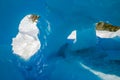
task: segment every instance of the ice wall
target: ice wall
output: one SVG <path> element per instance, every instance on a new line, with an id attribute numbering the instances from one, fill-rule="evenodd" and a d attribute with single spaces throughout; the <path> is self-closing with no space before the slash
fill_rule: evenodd
<path id="1" fill-rule="evenodd" d="M 39 39 L 38 38 L 39 30 L 36 25 L 37 25 L 37 21 L 38 17 L 39 16 L 35 15 L 30 14 L 30 15 L 25 16 L 22 20 L 19 25 L 19 31 L 16 37 L 14 39 L 13 37 L 12 46 L 13 53 L 17 54 L 18 55 L 24 59 L 27 60 L 37 52 L 40 48 L 41 44 Z"/>

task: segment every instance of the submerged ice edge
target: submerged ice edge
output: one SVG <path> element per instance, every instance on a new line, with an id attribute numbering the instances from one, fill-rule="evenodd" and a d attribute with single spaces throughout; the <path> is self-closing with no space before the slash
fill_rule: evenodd
<path id="1" fill-rule="evenodd" d="M 99 77 L 103 80 L 120 80 L 120 77 L 115 75 L 107 74 L 97 71 L 94 70 L 87 66 L 82 63 L 79 64 L 84 68 L 88 70 Z"/>
<path id="2" fill-rule="evenodd" d="M 39 30 L 36 25 L 37 25 L 37 21 L 38 17 L 39 16 L 31 14 L 26 16 L 21 20 L 21 21 L 19 25 L 19 31 L 15 38 L 12 39 L 12 47 L 13 53 L 19 56 L 25 60 L 31 59 L 29 58 L 32 56 L 40 49 L 41 45 L 40 40 L 38 38 Z"/>

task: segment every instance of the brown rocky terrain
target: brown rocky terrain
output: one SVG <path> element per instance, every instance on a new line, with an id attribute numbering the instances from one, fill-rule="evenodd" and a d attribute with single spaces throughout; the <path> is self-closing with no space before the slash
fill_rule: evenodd
<path id="1" fill-rule="evenodd" d="M 105 31 L 115 32 L 120 29 L 120 26 L 115 26 L 111 24 L 103 22 L 98 22 L 96 25 L 96 30 L 100 30 Z"/>

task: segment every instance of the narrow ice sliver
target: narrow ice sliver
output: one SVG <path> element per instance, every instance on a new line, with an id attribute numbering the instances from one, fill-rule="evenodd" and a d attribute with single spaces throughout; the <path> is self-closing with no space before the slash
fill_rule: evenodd
<path id="1" fill-rule="evenodd" d="M 41 45 L 40 40 L 38 38 L 39 30 L 36 25 L 37 25 L 37 21 L 39 17 L 40 16 L 31 14 L 26 16 L 21 20 L 21 21 L 19 25 L 19 31 L 15 38 L 12 39 L 12 47 L 13 53 L 17 55 L 26 60 L 30 59 L 31 55 L 32 56 L 40 49 Z"/>
<path id="2" fill-rule="evenodd" d="M 97 71 L 94 70 L 85 65 L 81 63 L 79 64 L 84 68 L 88 70 L 94 74 L 101 78 L 101 80 L 120 80 L 120 77 L 115 75 L 107 74 Z"/>

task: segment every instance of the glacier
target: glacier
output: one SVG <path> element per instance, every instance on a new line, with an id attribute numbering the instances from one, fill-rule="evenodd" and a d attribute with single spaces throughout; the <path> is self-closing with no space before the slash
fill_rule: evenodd
<path id="1" fill-rule="evenodd" d="M 114 25 L 120 25 L 120 15 L 119 17 L 120 10 L 119 6 L 120 0 L 100 0 L 102 1 L 96 0 L 39 0 L 34 1 L 32 0 L 29 1 L 21 0 L 18 1 L 14 0 L 8 1 L 10 0 L 0 0 L 0 8 L 2 11 L 0 14 L 0 38 L 1 36 L 0 43 L 0 65 L 1 63 L 0 70 L 0 79 L 3 80 L 61 80 L 67 80 L 65 79 L 72 80 L 107 80 L 111 79 L 120 80 L 120 69 L 119 71 L 120 63 L 120 42 L 119 31 L 114 33 L 108 32 L 100 32 L 96 31 L 95 27 L 95 23 L 100 21 L 109 22 Z M 32 21 L 28 21 L 32 19 L 25 17 L 30 17 L 31 14 L 40 15 L 40 18 L 37 20 L 33 18 Z"/>

